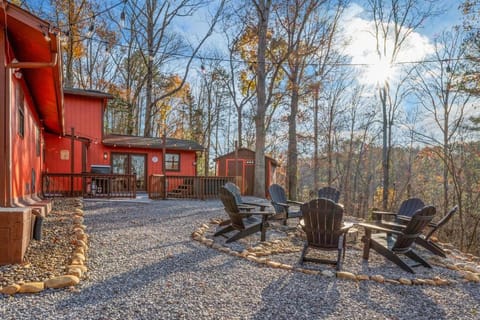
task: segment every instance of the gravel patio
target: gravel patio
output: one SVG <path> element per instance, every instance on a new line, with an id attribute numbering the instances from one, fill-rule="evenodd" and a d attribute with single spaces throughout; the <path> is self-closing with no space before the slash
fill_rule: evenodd
<path id="1" fill-rule="evenodd" d="M 435 286 L 382 284 L 371 281 L 351 281 L 268 267 L 209 248 L 191 238 L 192 232 L 198 227 L 214 218 L 225 217 L 219 200 L 199 201 L 166 200 L 153 202 L 146 201 L 84 201 L 85 221 L 90 238 L 87 264 L 89 269 L 88 277 L 72 290 L 62 289 L 49 289 L 37 294 L 23 294 L 12 296 L 0 295 L 0 319 L 480 319 L 480 286 L 475 283 L 459 281 L 448 286 Z M 357 263 L 347 256 L 346 263 Z"/>

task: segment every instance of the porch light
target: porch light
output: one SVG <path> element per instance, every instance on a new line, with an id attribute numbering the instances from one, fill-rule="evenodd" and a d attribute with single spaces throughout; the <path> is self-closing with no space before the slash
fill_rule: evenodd
<path id="1" fill-rule="evenodd" d="M 103 154 L 103 159 L 106 160 L 108 159 L 108 154 L 109 153 L 105 152 Z"/>

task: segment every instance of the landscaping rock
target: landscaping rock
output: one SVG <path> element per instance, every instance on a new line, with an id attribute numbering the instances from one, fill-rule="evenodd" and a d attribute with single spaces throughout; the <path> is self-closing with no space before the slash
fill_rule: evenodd
<path id="1" fill-rule="evenodd" d="M 43 291 L 45 288 L 44 282 L 29 282 L 21 285 L 18 291 L 18 293 L 37 293 Z"/>
<path id="2" fill-rule="evenodd" d="M 78 277 L 71 275 L 63 275 L 65 276 L 61 276 L 50 279 L 45 281 L 45 287 L 48 288 L 62 288 L 76 285 L 78 284 L 80 280 Z"/>
<path id="3" fill-rule="evenodd" d="M 20 285 L 16 284 L 12 284 L 7 286 L 2 289 L 1 293 L 5 294 L 10 295 L 16 294 L 20 289 Z"/>
<path id="4" fill-rule="evenodd" d="M 385 278 L 381 275 L 374 275 L 370 277 L 370 279 L 379 283 L 383 283 L 385 282 Z"/>
<path id="5" fill-rule="evenodd" d="M 356 275 L 350 272 L 341 271 L 337 271 L 336 274 L 337 278 L 344 279 L 352 280 L 357 281 L 357 279 Z"/>

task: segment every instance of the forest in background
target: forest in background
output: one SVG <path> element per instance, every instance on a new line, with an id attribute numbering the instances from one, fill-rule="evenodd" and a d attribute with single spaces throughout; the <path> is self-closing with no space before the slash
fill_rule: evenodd
<path id="1" fill-rule="evenodd" d="M 443 240 L 453 242 L 463 250 L 479 254 L 480 192 L 480 150 L 478 140 L 478 118 L 479 1 L 467 0 L 457 8 L 442 7 L 442 2 L 430 0 L 360 0 L 363 11 L 352 18 L 352 10 L 359 5 L 347 0 L 283 0 L 217 1 L 201 0 L 162 1 L 158 0 L 96 2 L 89 0 L 38 0 L 14 2 L 50 22 L 62 37 L 64 77 L 65 86 L 105 91 L 115 95 L 106 112 L 105 130 L 115 133 L 159 137 L 164 136 L 195 140 L 207 148 L 198 164 L 200 174 L 215 175 L 212 158 L 234 150 L 235 145 L 257 150 L 256 175 L 263 178 L 261 160 L 265 152 L 278 160 L 277 182 L 286 187 L 290 198 L 308 200 L 319 187 L 329 185 L 340 189 L 346 213 L 367 218 L 372 208 L 395 209 L 407 197 L 418 197 L 436 206 L 439 219 L 455 205 L 459 205 L 459 212 L 438 236 Z M 435 30 L 436 35 L 424 45 L 429 49 L 417 60 L 410 58 L 417 42 L 427 41 L 418 33 L 448 10 L 458 10 L 463 18 L 457 25 L 445 30 Z M 370 37 L 374 60 L 354 60 L 351 44 L 362 36 L 347 31 L 359 16 Z M 256 181 L 256 194 L 263 197 L 264 181 Z"/>

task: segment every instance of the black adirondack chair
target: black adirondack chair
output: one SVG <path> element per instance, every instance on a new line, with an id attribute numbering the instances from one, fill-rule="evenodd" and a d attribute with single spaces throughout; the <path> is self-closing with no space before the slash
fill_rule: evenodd
<path id="1" fill-rule="evenodd" d="M 381 224 L 376 224 L 360 223 L 359 226 L 365 227 L 365 236 L 361 239 L 364 243 L 363 258 L 368 261 L 370 249 L 374 249 L 378 253 L 396 264 L 404 270 L 409 272 L 414 273 L 412 266 L 403 261 L 399 256 L 402 254 L 418 263 L 419 264 L 431 268 L 431 266 L 413 250 L 412 245 L 432 220 L 436 211 L 435 207 L 431 206 L 426 206 L 416 211 L 405 226 L 399 224 L 397 228 L 388 228 Z M 386 243 L 386 234 L 393 234 L 396 238 L 391 248 Z M 372 235 L 372 231 L 380 231 L 381 233 Z"/>
<path id="2" fill-rule="evenodd" d="M 228 182 L 223 186 L 228 190 L 234 195 L 238 208 L 242 211 L 246 211 L 248 212 L 254 210 L 259 207 L 260 211 L 264 211 L 266 210 L 264 209 L 270 205 L 265 204 L 261 204 L 252 202 L 247 202 L 243 201 L 241 194 L 240 188 L 235 184 L 231 182 Z M 229 219 L 224 219 L 220 224 L 222 226 L 227 225 L 231 222 L 230 221 Z"/>
<path id="3" fill-rule="evenodd" d="M 446 257 L 446 253 L 440 246 L 433 242 L 430 238 L 437 230 L 447 223 L 458 210 L 458 206 L 454 206 L 446 215 L 437 222 L 430 222 L 427 226 L 428 232 L 419 236 L 415 241 L 419 245 L 423 247 L 433 253 L 442 257 Z M 408 222 L 408 219 L 405 219 L 404 223 Z"/>
<path id="4" fill-rule="evenodd" d="M 384 216 L 388 216 L 393 217 L 396 222 L 401 222 L 401 219 L 407 217 L 411 218 L 416 211 L 421 208 L 425 206 L 424 202 L 418 198 L 410 198 L 403 201 L 400 206 L 397 212 L 373 211 L 374 220 L 380 221 Z"/>
<path id="5" fill-rule="evenodd" d="M 302 264 L 306 261 L 331 264 L 335 265 L 337 270 L 341 270 L 341 266 L 345 255 L 346 243 L 346 234 L 353 224 L 344 224 L 343 219 L 344 212 L 343 207 L 329 199 L 321 198 L 312 200 L 310 202 L 303 204 L 300 208 L 302 215 L 301 225 L 306 235 L 306 239 L 299 263 Z M 315 258 L 306 256 L 309 249 L 313 249 L 329 251 L 337 251 L 337 260 Z"/>
<path id="6" fill-rule="evenodd" d="M 340 196 L 340 191 L 335 188 L 331 187 L 323 187 L 318 190 L 318 198 L 326 198 L 331 200 L 338 204 Z"/>
<path id="7" fill-rule="evenodd" d="M 287 219 L 292 218 L 297 218 L 301 217 L 301 213 L 299 210 L 295 211 L 291 209 L 291 205 L 299 206 L 303 204 L 302 202 L 288 200 L 284 188 L 277 184 L 272 184 L 269 188 L 269 192 L 272 204 L 274 208 L 275 212 L 275 219 L 282 219 L 285 226 L 287 223 Z"/>
<path id="8" fill-rule="evenodd" d="M 268 208 L 269 204 L 262 203 L 248 202 L 247 202 L 243 200 L 240 189 L 237 185 L 231 182 L 228 182 L 223 186 L 228 190 L 234 195 L 237 205 L 240 209 L 251 210 L 252 210 L 252 207 L 257 207 L 261 210 L 259 211 L 264 211 L 267 206 Z"/>
<path id="9" fill-rule="evenodd" d="M 240 210 L 236 203 L 235 196 L 228 190 L 225 187 L 221 187 L 219 193 L 220 198 L 224 206 L 225 211 L 229 217 L 229 224 L 225 226 L 220 226 L 218 231 L 213 235 L 216 236 L 224 235 L 229 232 L 236 231 L 233 235 L 229 237 L 226 241 L 228 243 L 241 239 L 257 232 L 261 232 L 261 241 L 265 241 L 266 236 L 267 220 L 268 216 L 273 214 L 271 212 L 261 211 L 257 212 L 253 211 L 244 211 Z"/>

